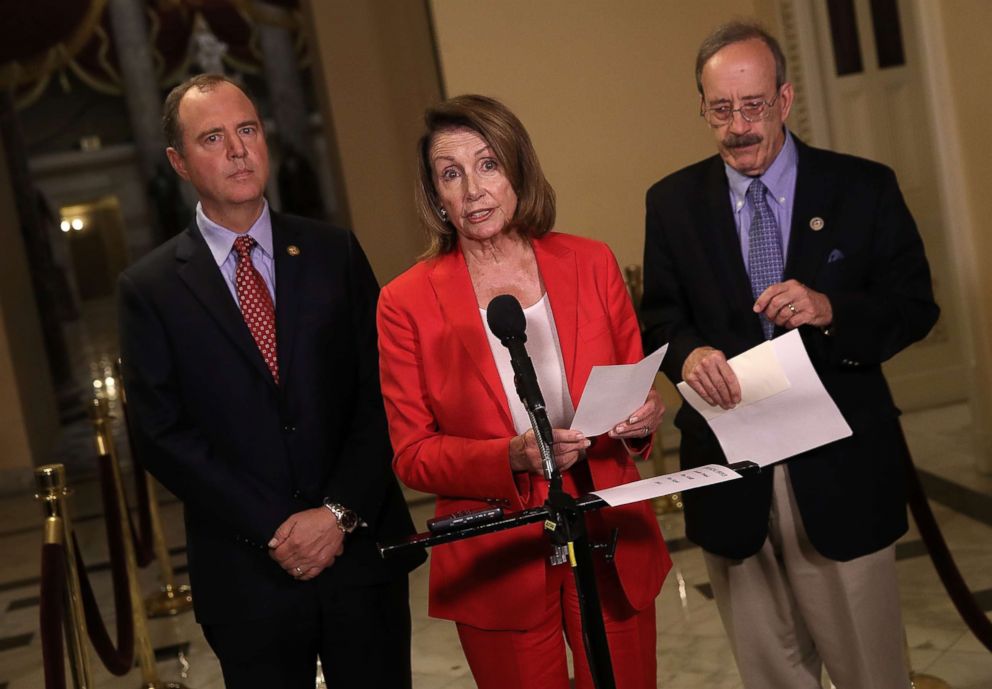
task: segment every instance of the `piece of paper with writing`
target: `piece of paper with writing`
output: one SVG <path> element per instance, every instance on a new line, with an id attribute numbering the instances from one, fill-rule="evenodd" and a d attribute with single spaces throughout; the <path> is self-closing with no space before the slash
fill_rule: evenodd
<path id="1" fill-rule="evenodd" d="M 739 473 L 723 465 L 711 464 L 692 469 L 654 477 L 598 491 L 592 493 L 605 501 L 609 506 L 617 506 L 640 501 L 741 478 Z"/>

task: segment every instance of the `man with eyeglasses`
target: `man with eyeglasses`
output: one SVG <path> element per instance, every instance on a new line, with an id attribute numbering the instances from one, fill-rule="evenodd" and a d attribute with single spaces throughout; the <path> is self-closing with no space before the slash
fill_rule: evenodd
<path id="1" fill-rule="evenodd" d="M 816 370 L 853 431 L 853 436 L 802 454 L 750 478 L 685 494 L 686 536 L 703 548 L 712 588 L 746 688 L 819 689 L 823 664 L 838 688 L 909 688 L 893 543 L 907 530 L 903 469 L 906 453 L 896 410 L 880 364 L 927 334 L 939 316 L 922 242 L 891 170 L 877 163 L 806 146 L 784 126 L 795 97 L 777 41 L 756 25 L 736 22 L 718 28 L 703 43 L 697 56 L 696 77 L 702 118 L 714 134 L 719 155 L 682 169 L 655 184 L 647 193 L 643 313 L 648 347 L 671 343 L 661 369 L 675 383 L 684 380 L 710 404 L 729 410 L 741 401 L 741 388 L 726 360 L 787 330 L 798 329 Z M 674 420 L 681 431 L 681 461 L 684 469 L 727 459 L 701 415 L 684 404 Z M 782 427 L 782 434 L 803 433 L 805 429 Z"/>

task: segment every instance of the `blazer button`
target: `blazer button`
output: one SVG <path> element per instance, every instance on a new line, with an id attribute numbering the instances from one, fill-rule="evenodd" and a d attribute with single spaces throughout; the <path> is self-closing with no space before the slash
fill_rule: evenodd
<path id="1" fill-rule="evenodd" d="M 301 491 L 298 489 L 293 491 L 292 496 L 293 499 L 300 499 L 302 495 Z"/>
<path id="2" fill-rule="evenodd" d="M 287 424 L 283 427 L 284 432 L 288 433 L 292 433 L 296 430 L 295 426 Z"/>

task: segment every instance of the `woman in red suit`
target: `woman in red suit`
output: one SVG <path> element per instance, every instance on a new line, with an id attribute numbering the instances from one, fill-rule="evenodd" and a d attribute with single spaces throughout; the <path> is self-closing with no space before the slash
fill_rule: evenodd
<path id="1" fill-rule="evenodd" d="M 525 307 L 527 342 L 554 431 L 554 456 L 566 489 L 575 496 L 639 479 L 631 454 L 645 449 L 663 414 L 663 405 L 653 390 L 642 406 L 605 436 L 588 438 L 568 427 L 593 365 L 631 363 L 643 357 L 637 320 L 613 255 L 605 244 L 551 231 L 555 216 L 554 193 L 544 176 L 529 137 L 519 120 L 498 101 L 479 96 L 458 96 L 429 109 L 420 148 L 418 210 L 432 240 L 424 259 L 382 289 L 378 313 L 381 376 L 397 475 L 407 486 L 437 495 L 437 514 L 497 505 L 513 511 L 541 505 L 549 493 L 528 417 L 514 390 L 509 355 L 487 328 L 485 309 L 494 296 L 511 293 Z M 481 689 L 564 689 L 568 686 L 565 641 L 572 647 L 577 688 L 592 687 L 582 644 L 577 600 L 569 566 L 549 564 L 549 544 L 538 524 L 435 547 L 431 561 L 429 614 L 454 621 L 476 682 Z M 605 541 L 615 527 L 620 533 L 614 561 L 596 557 L 598 583 L 618 689 L 655 688 L 656 644 L 654 600 L 671 564 L 655 518 L 646 502 L 596 512 L 588 518 L 591 541 Z"/>

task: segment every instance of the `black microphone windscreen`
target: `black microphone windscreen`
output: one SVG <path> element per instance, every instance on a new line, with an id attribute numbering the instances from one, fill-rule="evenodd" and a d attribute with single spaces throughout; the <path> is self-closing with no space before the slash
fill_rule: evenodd
<path id="1" fill-rule="evenodd" d="M 514 296 L 505 294 L 494 297 L 489 303 L 487 309 L 487 321 L 490 329 L 494 335 L 502 341 L 512 337 L 525 341 L 526 319 L 521 305 Z"/>

